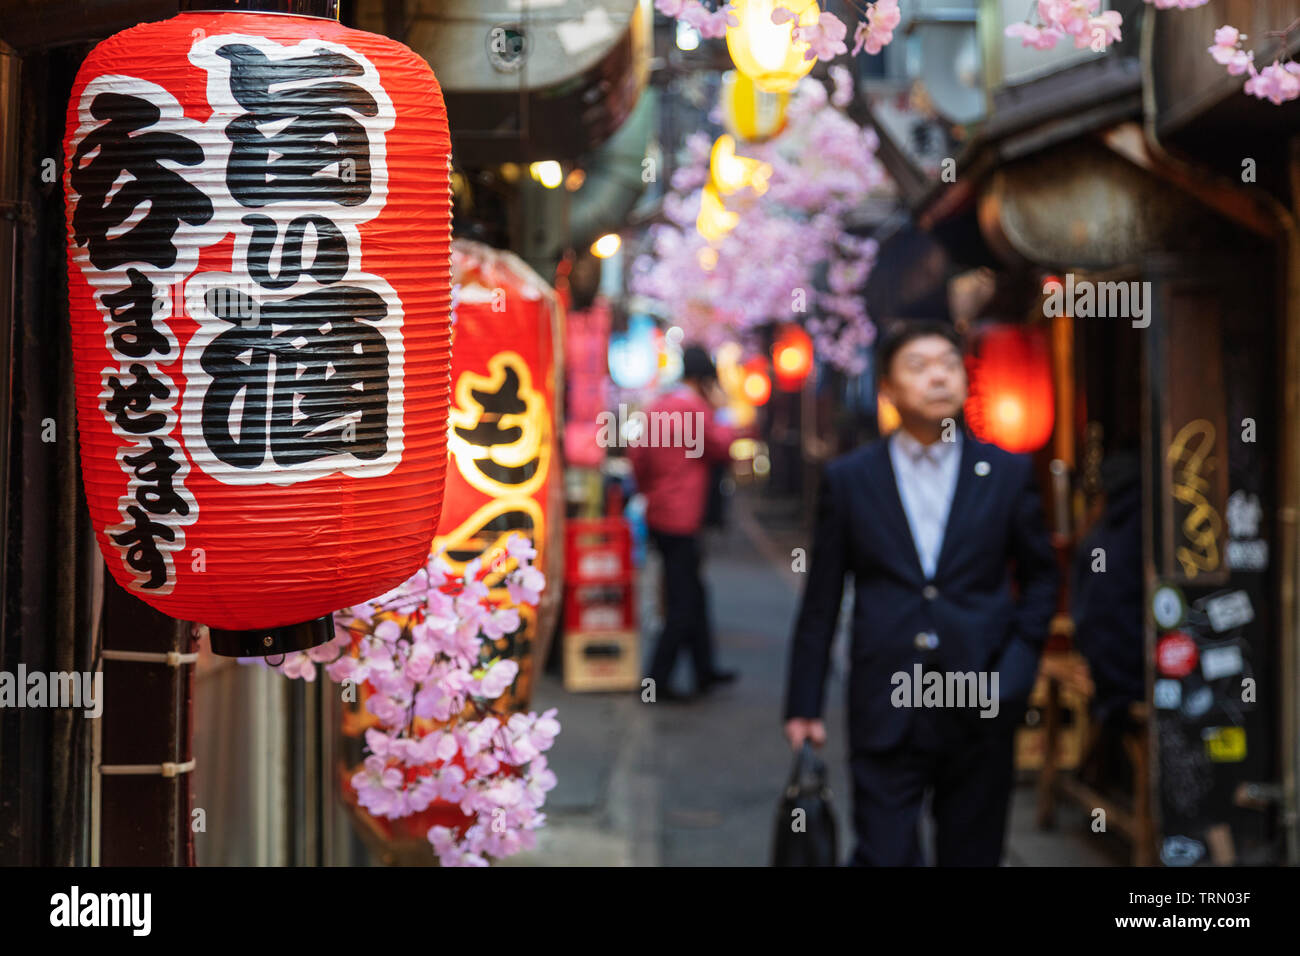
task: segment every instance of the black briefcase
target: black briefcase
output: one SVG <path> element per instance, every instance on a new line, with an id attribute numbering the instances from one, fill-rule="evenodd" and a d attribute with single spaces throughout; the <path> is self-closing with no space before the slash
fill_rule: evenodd
<path id="1" fill-rule="evenodd" d="M 773 866 L 835 866 L 837 862 L 836 828 L 826 778 L 825 763 L 806 740 L 795 757 L 790 777 L 779 805 L 774 831 Z"/>

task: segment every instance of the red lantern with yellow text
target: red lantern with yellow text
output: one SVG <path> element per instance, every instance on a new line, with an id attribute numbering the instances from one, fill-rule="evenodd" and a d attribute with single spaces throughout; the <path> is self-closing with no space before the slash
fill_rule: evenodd
<path id="1" fill-rule="evenodd" d="M 512 712 L 528 711 L 534 675 L 545 659 L 563 592 L 563 496 L 556 415 L 561 407 L 558 389 L 562 326 L 558 297 L 537 273 L 514 254 L 458 238 L 452 242 L 453 277 L 458 287 L 452 363 L 453 399 L 449 428 L 450 459 L 440 524 L 432 546 L 459 575 L 471 561 L 479 560 L 492 601 L 502 605 L 512 603 L 503 576 L 511 567 L 505 543 L 515 534 L 528 538 L 538 553 L 533 564 L 545 573 L 547 581 L 539 607 L 520 606 L 521 628 L 497 640 L 498 655 L 515 661 L 520 669 L 514 683 L 492 706 L 504 722 Z M 426 832 L 434 825 L 457 826 L 465 820 L 457 806 L 436 800 L 423 812 L 399 820 L 377 819 L 355 804 L 350 781 L 357 767 L 340 768 L 340 779 L 363 833 L 387 854 L 421 860 L 428 850 Z M 365 707 L 368 686 L 354 705 L 343 713 L 343 734 L 356 739 L 377 722 Z M 416 717 L 417 725 L 435 725 Z"/>
<path id="2" fill-rule="evenodd" d="M 546 574 L 547 585 L 537 610 L 521 606 L 522 632 L 504 639 L 499 650 L 519 663 L 519 674 L 510 690 L 497 703 L 508 710 L 527 710 L 534 670 L 543 661 L 558 616 L 563 587 L 563 493 L 557 415 L 561 411 L 559 357 L 562 353 L 562 317 L 557 295 L 518 255 L 459 238 L 453 242 L 453 270 L 459 291 L 452 363 L 452 401 L 449 436 L 450 460 L 441 520 L 433 546 L 457 570 L 476 557 L 495 568 L 512 533 L 529 538 L 538 553 L 533 563 Z M 499 601 L 510 600 L 497 572 L 487 579 Z"/>
<path id="3" fill-rule="evenodd" d="M 168 615 L 209 625 L 214 652 L 262 656 L 301 649 L 332 637 L 329 614 L 395 587 L 423 564 L 438 522 L 445 473 L 450 349 L 450 141 L 440 88 L 426 62 L 396 41 L 340 26 L 330 0 L 190 0 L 191 12 L 129 29 L 99 44 L 84 61 L 71 92 L 65 145 L 70 307 L 82 462 L 88 506 L 108 568 L 120 585 Z"/>
<path id="4" fill-rule="evenodd" d="M 1044 446 L 1051 437 L 1054 426 L 1055 401 L 1049 345 L 1045 333 L 1033 326 L 991 325 L 976 335 L 972 353 L 966 360 L 971 389 L 965 407 L 965 418 L 975 436 L 1014 453 L 1033 452 Z"/>

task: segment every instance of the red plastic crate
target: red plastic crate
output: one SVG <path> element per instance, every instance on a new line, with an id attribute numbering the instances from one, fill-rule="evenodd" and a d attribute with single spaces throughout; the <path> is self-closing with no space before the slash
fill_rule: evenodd
<path id="1" fill-rule="evenodd" d="M 588 632 L 599 631 L 633 630 L 636 626 L 635 570 L 632 561 L 630 528 L 625 518 L 617 516 L 595 519 L 573 519 L 566 524 L 566 575 L 565 624 L 567 630 Z"/>
<path id="2" fill-rule="evenodd" d="M 565 625 L 567 630 L 582 631 L 626 630 L 636 628 L 635 585 L 631 578 L 622 582 L 570 584 L 566 590 L 565 605 Z"/>
<path id="3" fill-rule="evenodd" d="M 606 583 L 620 583 L 632 580 L 634 575 L 630 528 L 625 518 L 617 516 L 592 519 L 569 519 L 566 523 L 566 580 L 574 585 Z"/>

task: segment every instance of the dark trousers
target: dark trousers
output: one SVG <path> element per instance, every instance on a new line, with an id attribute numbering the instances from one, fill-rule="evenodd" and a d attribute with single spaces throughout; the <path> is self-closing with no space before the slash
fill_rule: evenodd
<path id="1" fill-rule="evenodd" d="M 689 646 L 697 688 L 714 671 L 707 596 L 701 575 L 701 549 L 698 535 L 681 535 L 667 534 L 650 529 L 651 538 L 662 559 L 664 598 L 664 618 L 663 627 L 652 656 L 649 675 L 658 688 L 670 687 L 670 681 L 679 651 L 684 644 Z"/>
<path id="2" fill-rule="evenodd" d="M 996 718 L 980 718 L 977 711 L 918 707 L 907 742 L 886 753 L 853 750 L 850 760 L 854 791 L 853 813 L 857 842 L 850 864 L 868 866 L 924 866 L 919 830 L 923 798 L 928 788 L 931 792 L 937 866 L 997 866 L 1001 860 L 1014 773 L 1013 750 L 1016 715 L 1004 705 Z"/>

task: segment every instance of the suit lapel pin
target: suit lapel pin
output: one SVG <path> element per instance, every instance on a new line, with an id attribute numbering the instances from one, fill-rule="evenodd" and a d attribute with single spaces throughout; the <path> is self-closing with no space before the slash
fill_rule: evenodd
<path id="1" fill-rule="evenodd" d="M 982 477 L 986 476 L 991 472 L 991 467 L 987 461 L 982 460 L 975 463 L 974 467 L 974 471 L 977 476 Z"/>

